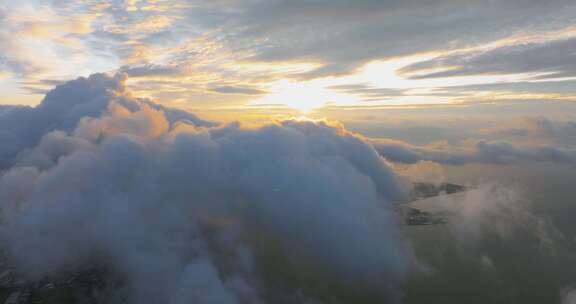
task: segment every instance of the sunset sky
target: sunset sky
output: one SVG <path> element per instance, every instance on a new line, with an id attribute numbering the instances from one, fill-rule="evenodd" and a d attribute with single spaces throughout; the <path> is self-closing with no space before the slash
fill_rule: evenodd
<path id="1" fill-rule="evenodd" d="M 499 1 L 443 0 L 421 1 L 383 1 L 375 0 L 343 1 L 217 0 L 213 1 L 111 0 L 107 1 L 23 0 L 1 2 L 0 12 L 0 88 L 3 92 L 2 103 L 35 105 L 53 85 L 72 78 L 97 72 L 128 73 L 130 87 L 140 96 L 151 97 L 165 104 L 192 110 L 267 110 L 272 113 L 294 110 L 307 113 L 328 108 L 332 111 L 378 111 L 390 107 L 433 108 L 455 106 L 474 107 L 478 104 L 515 104 L 515 112 L 527 111 L 535 106 L 547 109 L 561 103 L 573 102 L 575 89 L 576 3 L 568 0 L 535 1 L 523 0 Z M 558 112 L 565 112 L 560 104 Z"/>

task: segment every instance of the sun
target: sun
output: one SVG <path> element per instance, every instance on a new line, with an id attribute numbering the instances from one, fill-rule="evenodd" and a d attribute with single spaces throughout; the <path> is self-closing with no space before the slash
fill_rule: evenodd
<path id="1" fill-rule="evenodd" d="M 321 85 L 310 82 L 297 82 L 281 81 L 273 85 L 270 94 L 251 103 L 251 105 L 262 106 L 271 105 L 275 106 L 282 105 L 299 111 L 304 114 L 309 113 L 314 110 L 329 105 L 355 102 L 355 98 L 349 95 L 336 92 Z"/>

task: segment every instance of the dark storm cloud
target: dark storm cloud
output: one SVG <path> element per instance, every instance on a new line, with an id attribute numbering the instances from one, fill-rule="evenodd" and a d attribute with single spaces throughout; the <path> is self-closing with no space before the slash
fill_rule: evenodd
<path id="1" fill-rule="evenodd" d="M 413 64 L 403 68 L 399 71 L 402 76 L 414 79 L 419 79 L 462 76 L 525 73 L 547 73 L 546 78 L 567 77 L 576 77 L 576 55 L 573 51 L 576 47 L 576 38 L 569 38 L 544 42 L 535 42 L 509 45 L 486 51 L 476 51 L 460 53 Z"/>

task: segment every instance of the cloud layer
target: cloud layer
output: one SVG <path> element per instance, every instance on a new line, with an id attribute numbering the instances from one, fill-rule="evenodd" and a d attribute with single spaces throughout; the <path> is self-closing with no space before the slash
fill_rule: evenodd
<path id="1" fill-rule="evenodd" d="M 374 145 L 377 151 L 384 157 L 393 162 L 412 164 L 422 161 L 430 161 L 443 164 L 452 165 L 461 165 L 469 163 L 502 164 L 512 164 L 525 162 L 549 162 L 574 165 L 576 162 L 576 150 L 572 148 L 564 148 L 553 145 L 535 146 L 519 146 L 508 142 L 500 141 L 495 142 L 479 141 L 460 146 L 444 146 L 438 147 L 416 146 L 397 141 L 385 140 L 375 140 Z"/>
<path id="2" fill-rule="evenodd" d="M 236 124 L 217 126 L 182 112 L 167 109 L 133 97 L 125 89 L 122 76 L 111 77 L 101 74 L 68 82 L 48 93 L 42 104 L 35 108 L 18 108 L 1 115 L 0 121 L 12 137 L 15 149 L 4 152 L 6 164 L 11 164 L 0 177 L 0 195 L 2 220 L 2 240 L 19 272 L 31 279 L 52 276 L 94 265 L 110 268 L 127 283 L 111 297 L 127 297 L 134 303 L 249 303 L 286 301 L 295 297 L 318 297 L 325 288 L 342 289 L 335 296 L 350 300 L 367 294 L 389 300 L 397 299 L 399 287 L 411 266 L 411 255 L 401 238 L 392 203 L 401 200 L 404 192 L 394 172 L 368 143 L 339 127 L 321 123 L 290 121 L 247 130 Z M 22 128 L 22 121 L 30 122 Z"/>
<path id="3" fill-rule="evenodd" d="M 114 288 L 100 296 L 103 302 L 158 303 L 333 303 L 367 301 L 399 302 L 403 297 L 403 287 L 410 275 L 422 272 L 422 261 L 417 261 L 398 218 L 398 203 L 406 202 L 406 181 L 390 163 L 418 164 L 418 172 L 403 172 L 415 180 L 425 176 L 423 166 L 430 166 L 432 181 L 440 181 L 437 164 L 552 162 L 574 164 L 574 151 L 565 148 L 516 146 L 508 143 L 479 142 L 461 148 L 418 146 L 387 140 L 374 140 L 349 132 L 337 123 L 290 120 L 247 128 L 237 123 L 219 124 L 133 96 L 125 87 L 126 75 L 96 74 L 57 85 L 37 107 L 3 107 L 0 112 L 3 165 L 0 176 L 0 242 L 7 250 L 9 265 L 28 281 L 64 277 L 71 272 L 96 268 L 105 270 L 106 278 Z M 519 228 L 542 242 L 552 243 L 547 224 L 531 212 L 518 193 L 502 186 L 492 185 L 471 190 L 462 198 L 440 199 L 454 215 L 450 220 L 450 229 L 456 240 L 475 241 L 489 233 L 506 238 Z M 534 132 L 570 133 L 571 124 L 541 120 L 534 123 Z"/>
<path id="4" fill-rule="evenodd" d="M 29 94 L 39 95 L 51 87 L 47 82 L 100 72 L 125 72 L 134 78 L 134 86 L 140 93 L 167 101 L 185 101 L 202 96 L 202 107 L 213 107 L 213 100 L 220 106 L 237 106 L 258 99 L 262 94 L 275 93 L 279 81 L 299 83 L 304 80 L 317 80 L 321 88 L 366 82 L 366 88 L 347 92 L 352 104 L 357 96 L 373 104 L 388 105 L 391 99 L 410 104 L 461 102 L 454 96 L 478 97 L 470 92 L 438 89 L 455 84 L 449 77 L 458 77 L 496 75 L 508 77 L 468 80 L 467 84 L 505 84 L 512 82 L 552 79 L 561 81 L 574 76 L 573 55 L 569 50 L 573 47 L 575 34 L 573 17 L 576 7 L 572 1 L 558 0 L 543 2 L 517 0 L 495 1 L 413 0 L 405 1 L 385 0 L 286 1 L 282 0 L 186 1 L 131 1 L 109 0 L 96 2 L 42 1 L 23 0 L 0 5 L 0 37 L 5 42 L 0 47 L 0 86 L 12 87 L 11 93 L 33 103 L 31 98 L 12 89 L 17 87 Z M 370 75 L 362 74 L 382 62 L 392 63 L 393 67 Z M 399 98 L 399 93 L 409 92 L 420 99 Z M 514 96 L 533 92 L 524 88 Z M 571 96 L 560 90 L 556 93 L 566 98 Z M 539 87 L 555 89 L 540 82 Z M 392 78 L 389 84 L 381 78 Z"/>

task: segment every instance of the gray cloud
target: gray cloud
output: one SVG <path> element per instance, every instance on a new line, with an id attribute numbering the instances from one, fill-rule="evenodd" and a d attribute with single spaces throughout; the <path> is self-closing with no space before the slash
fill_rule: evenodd
<path id="1" fill-rule="evenodd" d="M 232 94 L 253 95 L 259 95 L 264 94 L 267 92 L 256 88 L 249 87 L 235 86 L 219 86 L 217 87 L 211 88 L 208 90 L 215 92 L 223 94 Z"/>
<path id="2" fill-rule="evenodd" d="M 159 32 L 139 33 L 136 40 L 130 39 L 130 35 L 99 28 L 91 34 L 95 39 L 87 40 L 99 49 L 109 52 L 111 42 L 115 47 L 111 49 L 123 58 L 129 56 L 139 44 L 160 46 L 176 45 L 180 42 L 198 37 L 201 32 L 214 33 L 214 40 L 224 44 L 227 49 L 238 54 L 240 59 L 271 61 L 312 61 L 322 64 L 319 68 L 312 71 L 287 75 L 293 77 L 308 79 L 349 73 L 369 61 L 413 54 L 418 52 L 467 46 L 506 37 L 511 33 L 527 29 L 555 29 L 572 23 L 571 14 L 576 9 L 570 0 L 557 0 L 546 2 L 515 0 L 495 2 L 491 1 L 419 0 L 400 1 L 394 0 L 361 0 L 313 1 L 301 0 L 241 1 L 214 1 L 196 4 L 188 8 L 157 12 L 161 15 L 180 17 L 172 21 L 172 26 Z M 106 10 L 113 24 L 125 30 L 152 15 L 149 11 L 140 10 L 128 12 L 121 3 L 116 3 Z M 187 54 L 189 63 L 196 62 L 195 54 Z M 555 23 L 548 22 L 550 16 L 554 16 Z"/>
<path id="3" fill-rule="evenodd" d="M 373 100 L 383 100 L 405 95 L 405 90 L 400 89 L 380 88 L 364 84 L 351 84 L 347 85 L 339 85 L 331 86 L 328 88 L 348 94 L 354 95 L 358 96 L 364 100 L 368 101 Z"/>
<path id="4" fill-rule="evenodd" d="M 172 66 L 162 66 L 150 64 L 138 66 L 125 66 L 120 68 L 119 72 L 128 74 L 131 77 L 154 76 L 172 76 L 177 75 L 182 73 L 182 70 L 180 68 Z"/>
<path id="5" fill-rule="evenodd" d="M 576 46 L 576 38 L 570 38 L 543 42 L 537 42 L 509 45 L 486 51 L 475 51 L 460 53 L 417 63 L 405 67 L 400 70 L 401 75 L 413 79 L 419 79 L 475 75 L 492 74 L 537 73 L 549 73 L 545 78 L 566 77 L 572 77 L 576 75 L 576 56 L 572 51 Z M 441 71 L 433 71 L 437 68 Z"/>
<path id="6" fill-rule="evenodd" d="M 242 34 L 248 36 L 265 37 L 265 43 L 257 48 L 256 59 L 269 61 L 280 60 L 314 60 L 326 64 L 311 75 L 318 76 L 326 75 L 322 71 L 349 71 L 370 60 L 411 54 L 423 51 L 467 45 L 504 37 L 511 31 L 516 31 L 526 26 L 545 27 L 552 24 L 542 22 L 548 14 L 556 16 L 556 20 L 563 20 L 564 24 L 569 24 L 568 12 L 575 11 L 571 2 L 562 0 L 544 3 L 535 1 L 502 1 L 497 3 L 488 1 L 374 1 L 369 0 L 360 2 L 354 1 L 272 1 L 239 8 L 242 13 L 238 18 L 240 23 L 249 29 Z"/>
<path id="7" fill-rule="evenodd" d="M 466 93 L 473 92 L 488 92 L 505 93 L 509 92 L 514 93 L 537 94 L 555 94 L 567 96 L 575 95 L 576 91 L 576 81 L 572 80 L 564 80 L 562 81 L 528 81 L 508 82 L 488 84 L 463 85 L 438 88 L 436 92 L 440 95 L 445 94 L 445 95 Z"/>
<path id="8" fill-rule="evenodd" d="M 542 162 L 551 162 L 569 164 L 576 164 L 576 150 L 572 148 L 563 148 L 555 146 L 519 147 L 507 142 L 500 141 L 496 142 L 478 141 L 470 149 L 458 149 L 454 147 L 451 149 L 437 149 L 410 145 L 402 142 L 388 141 L 375 141 L 375 147 L 383 157 L 393 162 L 405 163 L 412 164 L 421 161 L 431 161 L 444 164 L 453 165 L 461 165 L 469 163 L 508 164 L 537 161 Z"/>
<path id="9" fill-rule="evenodd" d="M 487 130 L 486 134 L 504 137 L 515 138 L 520 138 L 524 137 L 534 139 L 540 139 L 550 141 L 556 145 L 568 147 L 576 145 L 576 121 L 570 120 L 556 120 L 541 116 L 536 116 L 534 117 L 527 117 L 522 120 L 522 124 L 515 127 L 507 127 L 491 129 Z"/>

